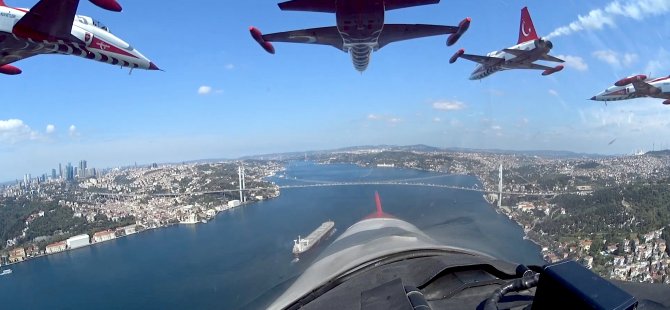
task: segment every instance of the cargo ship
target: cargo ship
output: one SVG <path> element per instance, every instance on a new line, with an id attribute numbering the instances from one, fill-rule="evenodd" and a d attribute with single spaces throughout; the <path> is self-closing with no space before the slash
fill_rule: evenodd
<path id="1" fill-rule="evenodd" d="M 334 228 L 334 221 L 326 221 L 304 239 L 299 236 L 298 235 L 298 239 L 294 240 L 293 254 L 298 255 L 307 251 L 315 245 L 322 239 L 330 235 Z"/>

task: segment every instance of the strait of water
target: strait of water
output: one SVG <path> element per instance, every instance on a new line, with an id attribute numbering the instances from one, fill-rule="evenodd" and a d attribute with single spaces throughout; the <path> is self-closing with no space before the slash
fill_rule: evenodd
<path id="1" fill-rule="evenodd" d="M 516 223 L 497 213 L 486 203 L 481 193 L 428 187 L 389 185 L 365 185 L 284 189 L 279 198 L 249 205 L 221 213 L 208 223 L 193 226 L 179 225 L 149 231 L 64 253 L 48 256 L 11 266 L 13 274 L 0 277 L 0 303 L 4 309 L 135 309 L 212 308 L 219 309 L 256 308 L 260 299 L 277 293 L 308 267 L 323 249 L 348 227 L 374 211 L 374 192 L 379 191 L 386 212 L 415 225 L 437 241 L 450 245 L 477 250 L 514 263 L 541 264 L 540 247 L 523 239 L 523 231 Z M 408 180 L 425 183 L 470 186 L 478 183 L 475 177 L 447 175 L 407 169 L 363 168 L 352 165 L 318 165 L 311 163 L 296 162 L 289 165 L 282 178 L 273 176 L 273 181 L 281 185 L 322 182 Z M 305 236 L 328 219 L 335 220 L 337 232 L 294 263 L 291 251 L 294 239 L 299 235 Z"/>

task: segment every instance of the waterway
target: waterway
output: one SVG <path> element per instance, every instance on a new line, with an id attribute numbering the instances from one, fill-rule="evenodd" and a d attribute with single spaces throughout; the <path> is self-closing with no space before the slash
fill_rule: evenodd
<path id="1" fill-rule="evenodd" d="M 497 213 L 484 200 L 481 193 L 429 187 L 388 185 L 370 186 L 360 185 L 285 189 L 278 198 L 223 212 L 207 224 L 174 226 L 144 232 L 127 237 L 64 253 L 47 256 L 12 266 L 13 274 L 0 277 L 0 302 L 5 309 L 131 309 L 214 308 L 219 309 L 254 308 L 258 300 L 280 290 L 303 271 L 329 243 L 349 226 L 374 211 L 374 192 L 379 191 L 386 212 L 414 224 L 435 239 L 446 244 L 477 250 L 510 261 L 529 264 L 542 264 L 539 246 L 523 239 L 523 231 L 516 223 Z M 311 163 L 296 162 L 290 165 L 282 177 L 272 178 L 278 184 L 309 184 L 317 182 L 416 180 L 426 183 L 471 187 L 479 182 L 474 177 L 447 175 L 407 169 L 363 168 L 352 165 L 319 165 Z M 337 230 L 334 236 L 318 245 L 295 263 L 291 252 L 293 241 L 298 235 L 306 235 L 328 219 L 335 220 Z"/>

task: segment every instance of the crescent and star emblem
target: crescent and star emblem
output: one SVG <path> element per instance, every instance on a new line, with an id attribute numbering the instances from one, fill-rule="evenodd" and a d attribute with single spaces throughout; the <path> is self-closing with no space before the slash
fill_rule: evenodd
<path id="1" fill-rule="evenodd" d="M 525 21 L 523 21 L 521 26 L 523 35 L 526 37 L 527 37 L 532 33 L 532 29 L 530 29 L 526 30 L 525 23 Z"/>

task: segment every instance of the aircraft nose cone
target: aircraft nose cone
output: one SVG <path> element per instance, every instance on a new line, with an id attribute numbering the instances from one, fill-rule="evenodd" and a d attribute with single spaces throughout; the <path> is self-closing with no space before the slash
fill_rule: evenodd
<path id="1" fill-rule="evenodd" d="M 148 69 L 149 70 L 160 70 L 160 68 L 159 68 L 152 62 L 151 61 Z"/>
<path id="2" fill-rule="evenodd" d="M 595 100 L 593 101 L 597 100 L 596 96 L 594 96 L 589 99 L 591 100 Z"/>

